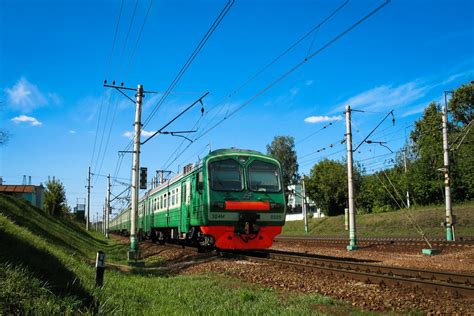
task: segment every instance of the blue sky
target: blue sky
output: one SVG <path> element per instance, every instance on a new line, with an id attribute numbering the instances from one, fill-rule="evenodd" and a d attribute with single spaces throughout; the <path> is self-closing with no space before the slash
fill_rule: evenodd
<path id="1" fill-rule="evenodd" d="M 77 198 L 85 198 L 87 169 L 91 163 L 95 174 L 114 174 L 117 168 L 118 154 L 128 143 L 127 132 L 132 131 L 134 105 L 116 92 L 102 88 L 103 80 L 122 82 L 134 88 L 139 82 L 148 90 L 165 91 L 227 1 L 153 1 L 139 41 L 138 36 L 149 6 L 149 1 L 124 1 L 116 41 L 113 40 L 122 1 L 48 1 L 0 0 L 0 127 L 10 133 L 9 143 L 0 148 L 0 174 L 7 184 L 21 183 L 23 175 L 31 175 L 35 184 L 46 181 L 49 176 L 55 176 L 65 182 L 69 205 L 75 205 Z M 166 167 L 173 170 L 204 155 L 209 148 L 238 147 L 263 151 L 275 135 L 295 136 L 301 171 L 307 173 L 313 164 L 324 157 L 341 159 L 344 147 L 340 142 L 344 135 L 343 107 L 347 104 L 367 112 L 352 114 L 355 144 L 391 109 L 395 110 L 396 124 L 383 123 L 373 140 L 386 141 L 393 152 L 403 144 L 405 133 L 430 101 L 442 101 L 442 93 L 474 79 L 474 3 L 470 1 L 392 1 L 386 7 L 230 117 L 213 130 L 197 140 L 175 160 L 172 154 L 181 143 L 180 138 L 163 135 L 152 140 L 142 148 L 142 165 L 149 168 L 149 172 Z M 194 137 L 248 100 L 266 86 L 377 6 L 383 1 L 349 1 L 341 11 L 289 53 L 236 93 L 232 92 L 327 16 L 345 1 L 241 1 L 236 2 L 171 94 L 144 130 L 150 132 L 158 128 L 205 92 L 211 92 L 204 100 L 205 115 L 201 117 L 200 106 L 195 107 L 171 126 L 169 130 L 188 130 L 197 123 L 198 131 Z M 354 157 L 365 162 L 368 169 L 383 167 L 391 157 L 387 149 L 374 145 L 363 145 Z M 105 177 L 95 176 L 91 202 L 93 214 L 101 209 L 105 195 Z M 131 157 L 125 156 L 117 174 L 125 183 L 130 176 Z M 147 118 L 161 96 L 149 94 L 145 99 L 143 117 Z M 116 183 L 112 191 L 117 194 L 124 188 Z M 309 138 L 329 122 L 333 124 Z"/>

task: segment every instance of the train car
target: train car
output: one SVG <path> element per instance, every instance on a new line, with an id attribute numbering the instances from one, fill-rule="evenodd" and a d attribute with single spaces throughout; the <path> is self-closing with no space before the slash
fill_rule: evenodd
<path id="1" fill-rule="evenodd" d="M 269 248 L 272 244 L 274 237 L 280 234 L 285 221 L 286 209 L 280 164 L 276 159 L 255 151 L 231 148 L 212 151 L 198 163 L 185 166 L 183 172 L 147 192 L 140 198 L 138 212 L 138 222 L 139 236 L 163 243 L 172 240 L 204 247 L 215 247 L 221 249 L 260 249 Z M 128 233 L 130 225 L 130 209 L 126 209 L 110 222 L 110 230 L 114 232 Z"/>

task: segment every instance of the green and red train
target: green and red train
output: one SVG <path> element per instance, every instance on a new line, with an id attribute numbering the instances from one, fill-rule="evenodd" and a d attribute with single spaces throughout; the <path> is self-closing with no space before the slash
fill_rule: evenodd
<path id="1" fill-rule="evenodd" d="M 182 173 L 150 190 L 140 198 L 138 212 L 138 235 L 162 243 L 169 241 L 178 241 L 182 243 L 222 249 L 261 249 L 271 247 L 274 237 L 280 234 L 285 221 L 286 209 L 280 163 L 274 158 L 255 151 L 231 148 L 212 151 L 198 163 L 184 167 Z M 129 234 L 130 224 L 130 208 L 124 210 L 110 222 L 110 231 L 125 234 Z"/>

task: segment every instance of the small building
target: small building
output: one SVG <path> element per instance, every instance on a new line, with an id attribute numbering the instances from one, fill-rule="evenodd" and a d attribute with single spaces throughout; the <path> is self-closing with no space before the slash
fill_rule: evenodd
<path id="1" fill-rule="evenodd" d="M 23 199 L 27 201 L 31 204 L 43 210 L 44 202 L 44 187 L 41 185 L 37 186 L 33 185 L 0 185 L 0 193 L 7 195 L 14 196 L 14 197 Z"/>
<path id="2" fill-rule="evenodd" d="M 299 184 L 288 185 L 288 190 L 290 193 L 288 196 L 288 202 L 287 207 L 288 205 L 286 220 L 288 221 L 299 220 L 303 219 L 302 209 L 303 203 L 302 186 L 303 185 Z M 308 215 L 314 218 L 324 217 L 324 214 L 321 213 L 320 209 L 317 209 L 315 202 L 310 199 L 306 195 L 306 204 Z"/>
<path id="3" fill-rule="evenodd" d="M 80 220 L 85 220 L 85 208 L 86 210 L 85 204 L 79 204 L 79 203 L 74 207 L 73 211 L 75 219 Z"/>

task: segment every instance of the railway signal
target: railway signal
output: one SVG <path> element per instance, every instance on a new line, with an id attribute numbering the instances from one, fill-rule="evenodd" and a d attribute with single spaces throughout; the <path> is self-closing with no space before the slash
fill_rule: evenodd
<path id="1" fill-rule="evenodd" d="M 147 189 L 147 168 L 145 167 L 140 167 L 140 189 Z"/>

